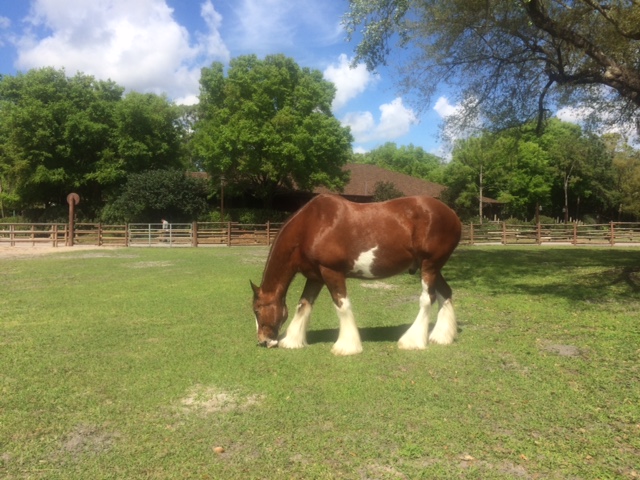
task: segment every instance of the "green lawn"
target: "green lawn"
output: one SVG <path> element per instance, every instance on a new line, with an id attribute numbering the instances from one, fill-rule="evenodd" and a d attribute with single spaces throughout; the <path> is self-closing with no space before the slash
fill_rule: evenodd
<path id="1" fill-rule="evenodd" d="M 639 478 L 640 467 L 640 249 L 519 247 L 458 248 L 444 272 L 453 290 L 461 334 L 452 346 L 431 346 L 425 351 L 399 351 L 396 342 L 418 313 L 419 277 L 405 274 L 382 282 L 349 281 L 350 296 L 363 339 L 364 353 L 350 357 L 334 357 L 329 351 L 337 336 L 337 317 L 326 291 L 321 294 L 311 319 L 310 347 L 300 350 L 257 348 L 249 279 L 259 283 L 267 252 L 265 248 L 129 249 L 80 251 L 28 258 L 0 259 L 0 479 L 175 479 L 179 478 L 218 479 L 492 479 L 529 478 L 576 479 Z M 303 283 L 298 278 L 290 291 L 289 308 L 294 308 Z"/>

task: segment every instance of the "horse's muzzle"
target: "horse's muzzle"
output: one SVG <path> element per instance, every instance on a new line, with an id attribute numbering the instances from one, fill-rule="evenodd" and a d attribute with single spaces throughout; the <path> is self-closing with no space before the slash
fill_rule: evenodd
<path id="1" fill-rule="evenodd" d="M 274 340 L 266 339 L 268 340 L 259 341 L 257 345 L 263 347 L 270 348 L 274 348 L 278 346 L 278 340 Z"/>

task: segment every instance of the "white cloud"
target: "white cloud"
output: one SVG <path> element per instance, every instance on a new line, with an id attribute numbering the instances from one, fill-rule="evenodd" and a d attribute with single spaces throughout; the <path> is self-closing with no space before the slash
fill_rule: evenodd
<path id="1" fill-rule="evenodd" d="M 64 67 L 69 75 L 78 71 L 103 79 L 111 79 L 129 89 L 166 94 L 175 99 L 187 99 L 197 94 L 200 68 L 214 60 L 228 61 L 229 51 L 219 35 L 222 18 L 215 10 L 210 0 L 203 2 L 201 13 L 208 28 L 206 33 L 196 34 L 197 42 L 191 45 L 189 32 L 174 20 L 172 10 L 164 0 L 34 0 L 28 20 L 30 27 L 16 43 L 18 48 L 17 67 L 23 70 L 45 66 Z"/>
<path id="2" fill-rule="evenodd" d="M 330 44 L 342 39 L 343 31 L 340 25 L 336 21 L 336 10 L 337 4 L 333 2 L 319 2 L 315 0 L 237 0 L 233 7 L 238 24 L 233 36 L 233 44 L 238 50 L 259 55 L 278 53 L 297 46 L 301 40 L 317 44 Z"/>
<path id="3" fill-rule="evenodd" d="M 451 105 L 446 97 L 443 96 L 439 97 L 434 106 L 434 110 L 439 114 L 441 118 L 445 118 L 452 115 L 457 113 L 461 108 L 457 105 Z"/>
<path id="4" fill-rule="evenodd" d="M 372 141 L 382 142 L 392 140 L 408 134 L 411 126 L 417 123 L 417 118 L 413 110 L 404 106 L 402 100 L 399 96 L 391 102 L 380 106 L 381 115 L 379 123 L 376 124 L 375 120 L 371 112 L 354 112 L 346 114 L 342 120 L 342 124 L 350 127 L 356 143 L 364 143 Z"/>
<path id="5" fill-rule="evenodd" d="M 353 68 L 350 65 L 351 61 L 346 54 L 341 54 L 338 59 L 338 63 L 329 65 L 324 71 L 324 78 L 334 83 L 336 87 L 336 95 L 333 102 L 332 107 L 335 112 L 343 107 L 352 99 L 364 92 L 371 84 L 379 79 L 379 77 L 369 72 L 364 64 L 360 64 Z"/>

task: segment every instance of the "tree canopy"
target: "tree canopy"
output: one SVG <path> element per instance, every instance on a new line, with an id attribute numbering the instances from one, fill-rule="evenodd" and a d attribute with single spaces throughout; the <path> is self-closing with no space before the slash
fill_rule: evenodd
<path id="1" fill-rule="evenodd" d="M 87 216 L 96 216 L 111 192 L 123 183 L 128 174 L 157 168 L 180 168 L 182 164 L 182 134 L 178 123 L 179 111 L 164 97 L 133 92 L 123 95 L 124 89 L 111 81 L 102 81 L 80 73 L 69 79 L 63 70 L 44 68 L 13 76 L 1 76 L 0 82 L 0 207 L 21 210 L 28 207 L 39 207 L 54 211 L 56 207 L 66 208 L 66 196 L 72 191 L 78 193 L 82 199 L 80 206 Z"/>
<path id="2" fill-rule="evenodd" d="M 479 125 L 501 129 L 535 120 L 537 132 L 541 133 L 548 111 L 566 105 L 582 109 L 593 121 L 613 123 L 634 121 L 640 130 L 640 3 L 634 0 L 576 0 L 572 1 L 552 0 L 350 0 L 350 10 L 343 20 L 351 39 L 361 34 L 354 62 L 365 61 L 370 70 L 385 63 L 395 45 L 414 47 L 415 54 L 401 65 L 404 88 L 418 94 L 420 102 L 428 102 L 442 81 L 452 86 L 462 107 L 459 115 L 450 118 L 460 129 Z"/>
<path id="3" fill-rule="evenodd" d="M 193 150 L 214 179 L 224 176 L 226 182 L 232 188 L 251 191 L 268 206 L 277 190 L 283 187 L 309 190 L 319 185 L 335 189 L 344 186 L 345 175 L 341 168 L 351 157 L 352 134 L 331 114 L 331 104 L 335 94 L 335 85 L 323 79 L 321 71 L 299 67 L 294 60 L 283 55 L 270 55 L 261 60 L 254 55 L 232 58 L 227 73 L 220 62 L 202 70 L 198 120 L 194 126 Z"/>
<path id="4" fill-rule="evenodd" d="M 522 219 L 533 218 L 536 207 L 542 207 L 545 214 L 550 217 L 575 219 L 585 212 L 606 219 L 614 218 L 619 199 L 628 182 L 622 178 L 618 187 L 614 183 L 616 170 L 612 164 L 613 148 L 600 138 L 585 132 L 577 125 L 552 119 L 541 137 L 535 133 L 535 124 L 528 124 L 521 128 L 507 130 L 497 134 L 488 132 L 478 136 L 456 141 L 445 176 L 447 186 L 446 200 L 465 216 L 477 216 L 480 196 L 494 198 L 504 203 L 504 213 Z M 624 164 L 632 171 L 632 160 L 628 159 Z M 625 207 L 625 211 L 632 211 L 631 206 Z M 635 162 L 635 167 L 640 169 L 640 163 Z M 626 158 L 621 151 L 620 159 Z"/>
<path id="5" fill-rule="evenodd" d="M 383 168 L 426 180 L 437 183 L 443 183 L 444 162 L 441 158 L 433 154 L 428 153 L 421 147 L 414 146 L 413 144 L 398 147 L 394 142 L 388 142 L 364 154 L 359 154 L 355 157 L 357 162 L 376 165 Z"/>

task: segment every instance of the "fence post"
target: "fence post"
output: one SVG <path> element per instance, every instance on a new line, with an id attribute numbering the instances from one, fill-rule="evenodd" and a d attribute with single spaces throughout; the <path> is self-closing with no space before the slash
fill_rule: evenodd
<path id="1" fill-rule="evenodd" d="M 230 247 L 231 245 L 231 222 L 227 222 L 227 246 Z"/>
<path id="2" fill-rule="evenodd" d="M 125 237 L 124 244 L 125 242 L 125 247 L 129 247 L 129 224 L 127 223 L 123 226 L 125 227 L 124 230 Z"/>
<path id="3" fill-rule="evenodd" d="M 614 237 L 615 233 L 614 228 L 614 223 L 612 220 L 610 223 L 610 245 L 613 246 L 615 245 L 615 239 Z"/>
<path id="4" fill-rule="evenodd" d="M 538 221 L 536 225 L 536 243 L 539 245 L 541 245 L 541 225 L 539 221 Z"/>
<path id="5" fill-rule="evenodd" d="M 198 245 L 198 229 L 197 222 L 193 220 L 192 225 L 192 233 L 191 231 L 192 237 L 192 247 L 197 247 Z"/>
<path id="6" fill-rule="evenodd" d="M 502 244 L 505 245 L 506 245 L 506 222 L 502 222 Z"/>
<path id="7" fill-rule="evenodd" d="M 55 247 L 59 246 L 57 244 L 57 231 L 58 227 L 57 224 L 53 224 L 52 226 L 53 246 Z"/>
<path id="8" fill-rule="evenodd" d="M 572 243 L 573 245 L 577 245 L 577 222 L 574 222 L 573 227 L 573 238 Z"/>
<path id="9" fill-rule="evenodd" d="M 267 235 L 267 246 L 270 246 L 270 221 L 267 221 L 266 227 Z"/>
<path id="10" fill-rule="evenodd" d="M 98 224 L 98 246 L 102 246 L 103 244 L 103 237 L 102 224 L 100 221 Z"/>
<path id="11" fill-rule="evenodd" d="M 470 235 L 470 245 L 473 246 L 474 244 L 474 227 L 473 223 L 470 223 L 470 231 L 469 229 Z"/>

